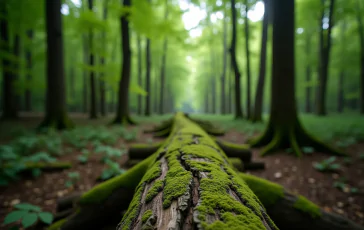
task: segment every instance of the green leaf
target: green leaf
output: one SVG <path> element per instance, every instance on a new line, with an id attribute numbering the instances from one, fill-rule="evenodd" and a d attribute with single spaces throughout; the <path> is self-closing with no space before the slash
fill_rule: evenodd
<path id="1" fill-rule="evenodd" d="M 41 221 L 47 224 L 51 224 L 53 220 L 53 214 L 49 212 L 41 212 L 38 214 Z"/>
<path id="2" fill-rule="evenodd" d="M 41 175 L 41 171 L 38 167 L 37 169 L 33 169 L 32 172 L 33 177 L 37 178 L 38 177 Z"/>
<path id="3" fill-rule="evenodd" d="M 68 188 L 72 186 L 73 185 L 72 181 L 66 181 L 65 186 Z"/>
<path id="4" fill-rule="evenodd" d="M 330 169 L 335 169 L 333 170 L 338 169 L 340 168 L 340 164 L 332 164 L 331 166 L 330 164 Z"/>
<path id="5" fill-rule="evenodd" d="M 320 171 L 323 171 L 325 169 L 324 165 L 323 165 L 319 163 L 316 163 L 312 166 L 314 166 L 314 168 Z"/>
<path id="6" fill-rule="evenodd" d="M 4 220 L 3 225 L 5 225 L 15 222 L 19 220 L 25 215 L 29 212 L 25 210 L 16 210 L 11 212 L 6 216 Z"/>
<path id="7" fill-rule="evenodd" d="M 350 191 L 352 193 L 357 193 L 359 191 L 358 188 L 352 187 Z"/>
<path id="8" fill-rule="evenodd" d="M 87 163 L 88 159 L 88 157 L 83 155 L 79 156 L 78 157 L 78 161 L 82 163 L 83 164 Z"/>
<path id="9" fill-rule="evenodd" d="M 18 203 L 20 204 L 16 204 L 14 207 L 18 209 L 31 211 L 40 212 L 41 210 L 41 208 L 37 206 L 27 203 Z"/>
<path id="10" fill-rule="evenodd" d="M 314 152 L 314 148 L 312 147 L 306 147 L 308 146 L 304 147 L 303 146 L 302 150 L 304 153 L 309 154 L 313 153 Z"/>
<path id="11" fill-rule="evenodd" d="M 36 213 L 28 213 L 22 218 L 22 222 L 21 222 L 23 227 L 26 228 L 32 226 L 38 219 L 38 217 Z"/>

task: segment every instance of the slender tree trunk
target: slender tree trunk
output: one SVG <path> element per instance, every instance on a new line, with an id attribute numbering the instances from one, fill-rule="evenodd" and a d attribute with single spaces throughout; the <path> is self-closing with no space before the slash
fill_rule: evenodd
<path id="1" fill-rule="evenodd" d="M 137 72 L 138 70 L 137 81 L 139 86 L 142 86 L 142 55 L 141 38 L 139 34 L 137 36 L 137 49 L 138 63 Z M 142 97 L 143 96 L 139 95 L 137 97 L 137 114 L 140 115 L 142 114 Z"/>
<path id="2" fill-rule="evenodd" d="M 357 20 L 359 29 L 360 49 L 360 92 L 359 105 L 359 109 L 361 114 L 364 114 L 364 27 L 362 19 L 361 7 L 360 3 L 362 2 L 359 0 L 357 0 Z"/>
<path id="3" fill-rule="evenodd" d="M 344 71 L 341 71 L 339 76 L 338 87 L 338 95 L 337 108 L 337 112 L 341 113 L 343 112 L 344 104 L 344 92 L 343 88 L 344 80 Z"/>
<path id="4" fill-rule="evenodd" d="M 135 124 L 131 119 L 129 115 L 129 89 L 131 69 L 131 49 L 130 44 L 129 23 L 127 19 L 128 14 L 123 14 L 121 17 L 121 28 L 122 50 L 122 65 L 121 78 L 119 82 L 118 102 L 116 118 L 115 117 L 114 123 L 128 124 Z M 131 0 L 123 0 L 123 7 L 131 7 Z"/>
<path id="5" fill-rule="evenodd" d="M 204 103 L 205 107 L 204 110 L 206 114 L 209 113 L 209 102 L 208 98 L 209 92 L 208 94 L 208 89 L 206 89 L 205 92 L 205 101 L 204 99 L 205 105 Z"/>
<path id="6" fill-rule="evenodd" d="M 263 18 L 262 33 L 261 45 L 260 60 L 260 64 L 258 80 L 256 91 L 255 99 L 254 112 L 252 121 L 254 122 L 258 122 L 262 121 L 262 111 L 263 107 L 264 89 L 265 81 L 266 69 L 266 65 L 267 47 L 268 31 L 269 17 L 269 13 L 268 15 L 270 5 L 269 0 L 264 0 L 265 10 Z"/>
<path id="7" fill-rule="evenodd" d="M 14 57 L 18 58 L 16 59 L 19 60 L 20 60 L 21 39 L 20 34 L 16 33 L 14 37 L 13 52 Z M 20 76 L 20 71 L 19 69 L 20 63 L 19 61 L 15 61 L 12 67 L 12 68 L 14 71 L 12 74 L 13 81 L 15 81 L 19 80 Z M 21 108 L 21 103 L 19 94 L 16 91 L 14 95 L 14 100 L 15 106 L 17 113 Z"/>
<path id="8" fill-rule="evenodd" d="M 147 38 L 146 43 L 146 85 L 145 83 L 146 87 L 147 94 L 145 98 L 145 116 L 150 116 L 151 114 L 151 54 L 150 50 L 151 42 L 149 38 Z M 157 94 L 157 91 L 154 93 Z"/>
<path id="9" fill-rule="evenodd" d="M 246 66 L 247 76 L 247 93 L 246 104 L 247 108 L 246 111 L 246 115 L 247 119 L 250 119 L 251 117 L 251 79 L 250 60 L 249 41 L 249 25 L 248 10 L 249 12 L 248 4 L 248 0 L 245 0 L 245 44 L 246 58 L 246 62 L 247 68 Z"/>
<path id="10" fill-rule="evenodd" d="M 96 85 L 95 72 L 92 70 L 90 70 L 90 119 L 96 119 L 97 117 L 97 109 L 96 90 Z M 89 38 L 88 40 L 90 49 L 89 52 L 89 63 L 90 67 L 94 67 L 94 58 L 93 33 L 92 29 L 90 29 L 89 34 Z M 93 0 L 88 0 L 89 10 L 92 11 L 93 11 Z"/>
<path id="11" fill-rule="evenodd" d="M 240 74 L 238 64 L 236 58 L 236 22 L 237 20 L 236 15 L 235 0 L 231 0 L 232 20 L 232 38 L 230 50 L 232 66 L 233 66 L 235 77 L 235 119 L 239 119 L 243 118 L 243 115 L 241 103 L 241 97 L 240 78 Z"/>
<path id="12" fill-rule="evenodd" d="M 161 68 L 160 77 L 160 93 L 159 110 L 159 114 L 163 114 L 164 112 L 164 108 L 165 100 L 164 96 L 165 90 L 165 85 L 166 78 L 165 80 L 166 68 L 166 61 L 168 45 L 168 41 L 167 38 L 164 38 L 163 45 Z M 167 20 L 169 11 L 168 10 L 168 0 L 165 0 L 165 11 L 164 20 Z"/>
<path id="13" fill-rule="evenodd" d="M 103 31 L 101 35 L 101 39 L 103 44 L 103 55 L 101 55 L 100 59 L 100 63 L 103 68 L 104 68 L 102 72 L 100 74 L 99 87 L 100 93 L 99 91 L 100 97 L 100 114 L 103 116 L 107 115 L 106 114 L 106 98 L 105 79 L 105 57 L 107 49 L 106 36 L 106 31 Z M 103 20 L 106 22 L 108 14 L 108 0 L 107 0 L 104 2 L 103 11 Z"/>
<path id="14" fill-rule="evenodd" d="M 83 112 L 86 113 L 88 112 L 88 90 L 89 86 L 88 77 L 88 72 L 85 68 L 85 70 L 83 70 Z M 87 35 L 86 37 L 85 33 L 82 37 L 83 43 L 83 53 L 84 63 L 87 64 L 89 55 L 88 56 L 89 51 Z"/>
<path id="15" fill-rule="evenodd" d="M 227 60 L 228 51 L 227 44 L 227 23 L 226 19 L 227 19 L 226 11 L 224 12 L 223 25 L 223 68 L 221 78 L 221 114 L 226 114 L 227 107 L 225 101 L 226 103 L 226 90 L 225 92 L 226 84 L 226 78 Z"/>
<path id="16" fill-rule="evenodd" d="M 47 47 L 47 77 L 46 81 L 47 85 L 46 96 L 46 106 L 45 117 L 39 128 L 47 127 L 51 127 L 59 129 L 71 128 L 73 124 L 69 119 L 67 114 L 66 97 L 66 88 L 64 72 L 63 38 L 62 27 L 62 18 L 60 10 L 61 6 L 61 0 L 53 0 L 51 1 L 45 1 L 46 17 Z"/>
<path id="17" fill-rule="evenodd" d="M 71 65 L 69 71 L 69 79 L 70 95 L 73 100 L 77 99 L 76 98 L 76 90 L 75 83 L 76 85 L 75 81 L 76 82 L 74 62 L 71 62 Z M 74 111 L 77 107 L 76 105 L 72 105 L 71 108 Z"/>
<path id="18" fill-rule="evenodd" d="M 154 85 L 153 83 L 154 88 L 154 92 L 156 92 L 154 95 L 152 102 L 153 101 L 152 107 L 153 105 L 152 113 L 154 114 L 158 114 L 159 104 L 160 101 L 158 97 L 158 93 L 157 92 L 159 92 L 159 83 L 158 81 L 154 81 Z M 154 75 L 157 79 L 158 74 L 158 70 L 159 69 L 155 68 L 154 73 L 155 71 Z M 157 64 L 156 66 L 158 66 Z"/>
<path id="19" fill-rule="evenodd" d="M 326 97 L 327 85 L 328 73 L 329 57 L 331 46 L 331 35 L 333 24 L 333 22 L 334 0 L 330 0 L 329 19 L 328 26 L 328 30 L 325 43 L 323 37 L 322 21 L 324 13 L 322 14 L 321 23 L 320 48 L 321 46 L 320 57 L 320 68 L 319 77 L 320 75 L 319 82 L 317 108 L 317 115 L 322 116 L 326 115 Z M 326 0 L 322 0 L 323 4 Z"/>
<path id="20" fill-rule="evenodd" d="M 228 114 L 229 114 L 233 113 L 232 109 L 233 105 L 233 79 L 232 72 L 231 57 L 229 60 L 228 76 L 228 99 L 227 103 L 228 107 Z"/>
<path id="21" fill-rule="evenodd" d="M 28 45 L 26 52 L 26 67 L 28 72 L 26 76 L 26 79 L 27 85 L 31 85 L 32 77 L 32 67 L 33 65 L 32 60 L 32 56 L 31 45 Z M 32 102 L 31 97 L 32 99 L 31 90 L 31 89 L 27 87 L 25 91 L 25 111 L 29 111 L 28 112 L 32 110 Z M 31 29 L 26 32 L 26 34 L 31 43 L 33 39 L 33 30 Z"/>
<path id="22" fill-rule="evenodd" d="M 306 42 L 306 83 L 308 84 L 311 80 L 311 60 L 310 62 L 311 54 L 311 33 L 310 35 L 308 31 L 307 33 Z M 311 88 L 313 88 L 309 85 L 306 85 L 305 92 L 305 111 L 306 113 L 310 113 L 311 111 Z"/>
<path id="23" fill-rule="evenodd" d="M 211 110 L 212 114 L 216 114 L 216 80 L 215 75 L 212 76 L 211 85 L 211 102 L 212 106 Z"/>

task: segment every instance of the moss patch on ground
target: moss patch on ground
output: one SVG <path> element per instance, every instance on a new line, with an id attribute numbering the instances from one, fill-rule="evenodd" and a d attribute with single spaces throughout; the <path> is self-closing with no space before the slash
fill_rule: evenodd
<path id="1" fill-rule="evenodd" d="M 51 225 L 51 226 L 48 227 L 47 230 L 56 230 L 60 229 L 62 225 L 66 222 L 67 219 L 65 218 L 60 220 L 59 220 Z"/>
<path id="2" fill-rule="evenodd" d="M 294 204 L 294 206 L 293 207 L 299 210 L 309 214 L 312 218 L 316 218 L 321 216 L 322 214 L 319 207 L 317 205 L 310 201 L 306 198 L 300 195 L 299 194 L 298 198 Z"/>

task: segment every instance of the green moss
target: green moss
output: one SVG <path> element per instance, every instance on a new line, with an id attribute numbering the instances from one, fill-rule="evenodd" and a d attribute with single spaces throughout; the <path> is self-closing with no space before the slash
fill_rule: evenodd
<path id="1" fill-rule="evenodd" d="M 160 161 L 156 161 L 147 171 L 144 176 L 142 180 L 143 181 L 148 183 L 152 181 L 161 175 L 161 163 Z"/>
<path id="2" fill-rule="evenodd" d="M 163 207 L 166 208 L 170 206 L 173 199 L 175 199 L 181 196 L 187 192 L 192 179 L 192 173 L 184 169 L 178 160 L 179 151 L 174 151 L 166 154 L 166 156 L 168 163 L 168 167 L 169 169 L 166 175 L 165 180 L 165 186 L 163 192 Z"/>
<path id="3" fill-rule="evenodd" d="M 294 204 L 293 207 L 299 210 L 309 214 L 312 218 L 316 218 L 321 216 L 322 214 L 319 207 L 317 205 L 310 201 L 306 198 L 300 195 L 299 194 L 298 198 Z"/>
<path id="4" fill-rule="evenodd" d="M 219 230 L 223 229 L 236 230 L 258 230 L 265 229 L 264 225 L 260 222 L 262 221 L 257 217 L 253 219 L 247 219 L 247 217 L 243 215 L 234 215 L 231 213 L 222 213 L 222 218 L 224 222 L 220 221 L 216 221 L 209 225 L 208 226 L 205 222 L 203 225 L 205 230 Z"/>
<path id="5" fill-rule="evenodd" d="M 162 181 L 164 180 L 156 180 L 153 184 L 153 185 L 149 190 L 146 196 L 146 199 L 145 197 L 146 202 L 150 202 L 161 190 L 162 192 L 164 182 Z"/>
<path id="6" fill-rule="evenodd" d="M 219 142 L 227 147 L 241 150 L 247 150 L 251 147 L 249 145 L 245 144 L 236 144 L 234 143 L 221 140 L 218 140 L 218 142 Z"/>
<path id="7" fill-rule="evenodd" d="M 149 157 L 141 162 L 130 169 L 125 173 L 113 178 L 106 181 L 94 187 L 94 188 L 83 194 L 79 202 L 81 204 L 85 204 L 100 203 L 106 199 L 110 195 L 111 195 L 114 190 L 122 187 L 130 189 L 135 189 L 151 163 L 155 158 L 154 154 Z"/>
<path id="8" fill-rule="evenodd" d="M 142 223 L 145 223 L 153 214 L 152 210 L 148 210 L 146 211 L 145 211 L 142 217 Z"/>
<path id="9" fill-rule="evenodd" d="M 48 227 L 47 230 L 59 230 L 64 223 L 65 223 L 67 219 L 65 218 L 60 220 L 59 220 L 51 225 L 51 226 Z"/>
<path id="10" fill-rule="evenodd" d="M 269 181 L 252 175 L 241 173 L 239 173 L 239 176 L 247 183 L 249 187 L 263 204 L 266 207 L 275 204 L 277 200 L 278 200 L 284 196 L 284 188 L 278 184 Z"/>

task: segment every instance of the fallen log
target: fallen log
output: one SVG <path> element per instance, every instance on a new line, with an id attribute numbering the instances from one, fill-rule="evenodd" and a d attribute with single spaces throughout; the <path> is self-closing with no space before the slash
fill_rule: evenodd
<path id="1" fill-rule="evenodd" d="M 129 149 L 128 153 L 129 159 L 144 159 L 148 157 L 154 153 L 160 148 L 163 143 L 164 142 L 156 142 L 158 143 L 148 144 L 133 144 Z"/>
<path id="2" fill-rule="evenodd" d="M 300 229 L 302 220 L 315 222 L 311 218 L 325 219 L 327 214 L 317 209 L 313 203 L 299 196 L 294 199 L 289 199 L 283 189 L 278 185 L 261 179 L 238 173 L 234 170 L 226 155 L 212 139 L 196 124 L 178 113 L 174 118 L 170 136 L 160 147 L 156 152 L 136 165 L 125 173 L 96 186 L 81 196 L 78 202 L 78 209 L 74 214 L 52 225 L 50 229 L 72 230 L 77 229 L 105 229 L 116 225 L 118 230 L 125 229 L 279 229 Z M 363 228 L 356 228 L 355 224 L 340 216 L 338 220 L 346 222 L 346 226 L 358 230 Z M 328 229 L 319 224 L 313 225 L 301 225 L 314 227 L 309 229 Z M 330 224 L 330 229 L 344 229 L 337 225 Z M 285 200 L 292 200 L 291 206 L 284 203 Z M 294 216 L 291 220 L 290 213 Z M 274 223 L 276 217 L 278 222 Z"/>

